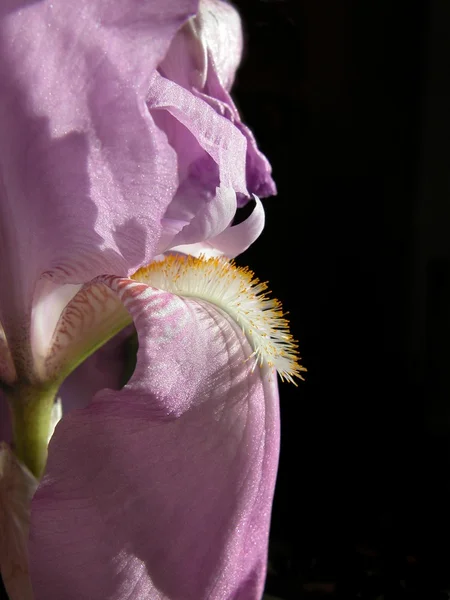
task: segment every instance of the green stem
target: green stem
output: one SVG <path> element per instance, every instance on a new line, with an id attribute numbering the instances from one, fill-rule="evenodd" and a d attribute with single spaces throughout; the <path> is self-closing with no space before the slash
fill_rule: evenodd
<path id="1" fill-rule="evenodd" d="M 38 479 L 44 471 L 47 458 L 47 446 L 51 423 L 52 411 L 56 394 L 59 386 L 40 386 L 24 385 L 11 390 L 8 396 L 12 414 L 14 451 L 17 456 Z"/>

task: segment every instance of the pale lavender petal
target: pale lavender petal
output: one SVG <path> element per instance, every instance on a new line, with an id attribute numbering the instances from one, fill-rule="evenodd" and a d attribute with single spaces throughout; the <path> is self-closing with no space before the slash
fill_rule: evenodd
<path id="1" fill-rule="evenodd" d="M 158 73 L 154 73 L 147 99 L 147 104 L 151 114 L 156 119 L 158 111 L 163 111 L 173 117 L 177 122 L 185 127 L 197 143 L 214 161 L 218 168 L 219 184 L 224 186 L 233 188 L 237 193 L 247 193 L 245 174 L 246 138 L 228 119 L 218 114 L 209 104 L 198 98 L 181 86 L 165 78 Z M 157 121 L 162 126 L 167 129 L 167 122 Z M 176 144 L 177 154 L 181 151 L 180 146 Z M 186 151 L 191 151 L 191 147 L 187 146 Z M 172 133 L 175 126 L 168 132 Z"/>
<path id="2" fill-rule="evenodd" d="M 223 232 L 230 224 L 235 214 L 237 206 L 237 202 L 236 195 L 233 189 L 227 188 L 217 188 L 214 196 L 203 204 L 179 232 L 173 235 L 175 228 L 172 221 L 161 240 L 158 249 L 158 254 L 162 253 L 170 249 L 183 244 L 193 244 L 213 239 L 219 234 Z M 167 223 L 170 219 L 166 218 L 163 222 Z"/>
<path id="3" fill-rule="evenodd" d="M 47 471 L 32 503 L 31 570 L 36 600 L 56 599 L 153 600 L 260 600 L 265 576 L 269 522 L 278 458 L 278 400 L 276 375 L 253 367 L 252 351 L 239 326 L 217 308 L 201 301 L 180 298 L 128 280 L 110 279 L 110 285 L 118 291 L 134 318 L 141 339 L 135 376 L 121 392 L 102 391 L 87 408 L 73 412 L 60 422 L 50 443 Z"/>
<path id="4" fill-rule="evenodd" d="M 168 52 L 159 66 L 159 70 L 163 76 L 170 80 L 174 81 L 181 85 L 187 89 L 195 88 L 202 89 L 206 73 L 208 57 L 206 49 L 200 38 L 197 25 L 197 19 L 191 18 L 178 32 L 173 39 Z"/>
<path id="5" fill-rule="evenodd" d="M 167 136 L 178 157 L 179 187 L 162 220 L 163 231 L 158 246 L 158 254 L 176 246 L 201 245 L 207 250 L 213 246 L 211 239 L 229 229 L 232 219 L 231 209 L 246 203 L 252 191 L 267 195 L 275 192 L 268 162 L 259 152 L 251 132 L 241 123 L 238 112 L 227 91 L 231 86 L 242 52 L 242 33 L 239 15 L 231 5 L 221 0 L 201 0 L 197 16 L 189 20 L 174 38 L 168 53 L 159 67 L 159 76 L 155 74 L 148 98 L 148 105 L 152 116 Z M 236 254 L 238 245 L 245 249 L 258 235 L 248 236 L 239 244 L 237 237 L 238 230 L 224 234 L 223 241 L 235 239 L 234 247 L 229 252 Z M 237 193 L 232 203 L 224 203 L 222 199 L 224 188 L 232 189 Z M 243 226 L 239 232 L 249 234 Z"/>
<path id="6" fill-rule="evenodd" d="M 276 188 L 271 176 L 271 167 L 264 155 L 259 151 L 254 135 L 242 122 L 238 111 L 229 93 L 242 55 L 242 32 L 240 18 L 234 7 L 222 0 L 201 0 L 196 17 L 187 22 L 174 38 L 167 54 L 160 66 L 160 72 L 167 78 L 183 86 L 212 107 L 217 113 L 230 121 L 243 134 L 247 141 L 246 172 L 246 184 L 249 193 L 263 197 L 276 194 Z M 240 203 L 244 205 L 250 195 L 243 194 Z"/>
<path id="7" fill-rule="evenodd" d="M 220 201 L 220 193 L 217 195 L 217 190 L 220 185 L 220 178 L 219 167 L 213 159 L 198 143 L 195 136 L 166 111 L 155 111 L 154 115 L 161 128 L 167 133 L 169 141 L 176 151 L 178 158 L 178 169 L 180 184 L 174 197 L 167 209 L 161 222 L 162 232 L 159 241 L 157 253 L 163 252 L 172 245 L 174 238 L 180 234 L 183 229 L 190 229 L 191 223 L 200 222 L 201 228 L 201 216 L 211 203 L 216 206 Z M 219 230 L 223 229 L 228 223 L 219 223 Z M 234 194 L 234 208 L 236 205 L 236 194 Z"/>
<path id="8" fill-rule="evenodd" d="M 157 250 L 157 255 L 175 245 L 202 242 L 220 233 L 231 223 L 237 207 L 237 196 L 248 196 L 246 185 L 246 139 L 231 122 L 220 115 L 201 99 L 195 97 L 183 87 L 155 73 L 148 99 L 148 105 L 152 116 L 167 136 L 178 157 L 178 173 L 180 184 L 161 222 L 162 231 Z"/>
<path id="9" fill-rule="evenodd" d="M 233 258 L 244 252 L 259 236 L 263 231 L 265 220 L 265 215 L 263 206 L 259 199 L 255 196 L 255 206 L 252 212 L 245 220 L 238 224 L 229 227 L 221 233 L 209 240 L 210 245 L 223 253 L 222 254 L 230 258 Z"/>
<path id="10" fill-rule="evenodd" d="M 208 76 L 208 69 L 213 68 L 217 76 L 226 90 L 231 90 L 237 69 L 241 61 L 243 49 L 243 38 L 241 20 L 237 11 L 229 2 L 222 0 L 201 0 L 198 12 L 195 18 L 197 22 L 203 44 L 207 49 L 210 64 L 206 64 L 206 74 L 203 87 L 207 84 Z"/>
<path id="11" fill-rule="evenodd" d="M 161 229 L 160 221 L 178 185 L 177 158 L 165 135 L 154 122 L 145 104 L 152 73 L 164 56 L 176 31 L 197 9 L 197 0 L 155 0 L 151 2 L 136 0 L 80 0 L 73 3 L 62 0 L 44 0 L 24 3 L 20 0 L 5 0 L 0 5 L 0 212 L 0 276 L 3 291 L 0 298 L 0 318 L 12 346 L 21 343 L 18 324 L 28 320 L 35 282 L 44 271 L 64 282 L 85 282 L 101 272 L 128 273 L 152 259 Z"/>
<path id="12" fill-rule="evenodd" d="M 247 219 L 236 225 L 227 227 L 223 232 L 202 242 L 178 245 L 171 248 L 171 252 L 178 252 L 198 257 L 202 255 L 207 258 L 211 257 L 224 256 L 230 258 L 234 258 L 246 250 L 259 236 L 264 228 L 265 218 L 265 214 L 262 204 L 259 199 L 255 196 L 255 206 L 251 214 Z"/>
<path id="13" fill-rule="evenodd" d="M 66 284 L 58 284 L 45 277 L 41 277 L 37 282 L 34 294 L 31 320 L 30 343 L 33 356 L 33 362 L 39 372 L 44 370 L 44 362 L 49 350 L 53 335 L 64 309 L 72 300 L 77 293 L 81 289 L 82 285 Z"/>
<path id="14" fill-rule="evenodd" d="M 247 186 L 250 193 L 262 197 L 274 195 L 277 193 L 276 186 L 271 175 L 272 170 L 270 164 L 265 156 L 259 151 L 255 137 L 249 128 L 242 122 L 238 111 L 230 95 L 219 79 L 214 69 L 210 68 L 208 71 L 208 78 L 203 92 L 196 94 L 210 105 L 220 114 L 225 116 L 234 122 L 236 127 L 244 136 L 247 142 L 246 167 L 246 176 Z M 247 200 L 243 197 L 243 204 Z"/>
<path id="15" fill-rule="evenodd" d="M 222 0 L 200 0 L 198 14 L 183 26 L 172 41 L 169 51 L 160 66 L 160 70 L 165 77 L 177 82 L 188 89 L 195 88 L 202 90 L 206 83 L 209 65 L 208 54 L 218 75 L 225 89 L 229 90 L 232 86 L 241 59 L 243 47 L 243 39 L 241 21 L 238 13 L 232 5 Z"/>
<path id="16" fill-rule="evenodd" d="M 222 257 L 224 254 L 220 251 L 212 247 L 209 243 L 205 242 L 193 243 L 195 244 L 180 245 L 170 249 L 165 255 L 160 255 L 164 257 L 170 254 L 180 254 L 193 256 L 198 258 L 202 257 L 206 259 L 218 257 Z"/>

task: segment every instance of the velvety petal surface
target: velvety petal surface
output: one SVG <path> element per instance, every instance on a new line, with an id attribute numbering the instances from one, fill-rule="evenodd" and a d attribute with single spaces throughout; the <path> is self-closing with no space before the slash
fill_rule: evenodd
<path id="1" fill-rule="evenodd" d="M 275 373 L 253 368 L 252 350 L 240 328 L 218 308 L 196 299 L 183 299 L 130 280 L 104 279 L 121 297 L 134 320 L 139 336 L 138 362 L 134 376 L 121 392 L 101 391 L 87 408 L 72 412 L 60 422 L 50 443 L 46 474 L 32 502 L 31 569 L 36 600 L 86 600 L 96 598 L 108 600 L 259 600 L 262 594 L 266 565 L 269 522 L 278 457 L 278 393 Z"/>
<path id="2" fill-rule="evenodd" d="M 165 135 L 154 122 L 145 104 L 145 99 L 153 72 L 164 56 L 176 31 L 197 10 L 197 0 L 154 0 L 148 3 L 137 0 L 82 0 L 72 3 L 61 0 L 4 0 L 0 7 L 0 189 L 0 276 L 3 290 L 0 294 L 0 317 L 10 343 L 15 346 L 21 343 L 18 322 L 29 316 L 34 283 L 43 272 L 66 282 L 85 282 L 102 272 L 127 273 L 148 262 L 154 254 L 161 230 L 160 221 L 178 185 L 176 156 Z"/>

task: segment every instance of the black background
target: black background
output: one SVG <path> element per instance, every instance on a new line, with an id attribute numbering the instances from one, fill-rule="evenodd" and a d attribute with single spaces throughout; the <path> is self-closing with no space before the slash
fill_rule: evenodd
<path id="1" fill-rule="evenodd" d="M 450 580 L 450 198 L 449 191 L 450 139 L 450 4 L 445 0 L 402 2 L 391 0 L 241 0 L 236 2 L 246 26 L 246 54 L 234 88 L 234 98 L 272 165 L 279 196 L 264 200 L 268 222 L 261 238 L 239 259 L 265 280 L 290 313 L 290 321 L 308 373 L 298 388 L 285 384 L 280 387 L 282 428 L 281 457 L 272 521 L 271 566 L 267 591 L 286 600 L 308 597 L 377 598 L 449 598 Z"/>

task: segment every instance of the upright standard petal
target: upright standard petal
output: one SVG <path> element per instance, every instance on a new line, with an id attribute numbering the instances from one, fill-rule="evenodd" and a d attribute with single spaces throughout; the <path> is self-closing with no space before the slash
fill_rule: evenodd
<path id="1" fill-rule="evenodd" d="M 208 76 L 209 58 L 211 58 L 219 78 L 226 90 L 231 89 L 241 58 L 243 49 L 243 38 L 241 21 L 238 13 L 234 7 L 225 0 L 200 0 L 198 13 L 195 18 L 190 19 L 174 38 L 171 44 L 170 49 L 160 66 L 160 70 L 168 78 L 179 83 L 188 89 L 195 88 L 200 90 L 204 88 Z"/>
<path id="2" fill-rule="evenodd" d="M 60 422 L 51 441 L 46 473 L 32 504 L 31 571 L 36 600 L 68 599 L 143 600 L 260 600 L 265 576 L 269 522 L 278 458 L 279 428 L 276 373 L 267 367 L 254 368 L 253 351 L 240 326 L 218 307 L 196 298 L 182 298 L 133 281 L 114 278 L 105 281 L 119 294 L 136 323 L 140 342 L 136 372 L 128 385 L 120 392 L 99 392 L 89 407 L 73 412 Z"/>
<path id="3" fill-rule="evenodd" d="M 162 220 L 162 233 L 158 246 L 157 255 L 175 245 L 202 242 L 220 233 L 230 225 L 237 209 L 237 196 L 247 196 L 246 175 L 246 140 L 240 131 L 227 119 L 220 115 L 206 103 L 181 86 L 155 73 L 147 98 L 147 102 L 151 115 L 165 133 L 178 158 L 178 176 L 180 184 Z"/>
<path id="4" fill-rule="evenodd" d="M 30 313 L 31 299 L 36 281 L 43 272 L 66 282 L 84 282 L 102 272 L 126 273 L 149 261 L 154 254 L 161 230 L 160 221 L 178 185 L 175 152 L 148 112 L 145 98 L 153 72 L 164 56 L 176 31 L 197 10 L 197 0 L 156 0 L 149 2 L 134 0 L 84 0 L 74 3 L 57 0 L 26 1 L 6 0 L 0 6 L 0 130 L 0 278 L 3 290 L 0 296 L 0 318 L 11 346 L 21 344 L 18 338 Z"/>
<path id="5" fill-rule="evenodd" d="M 204 92 L 198 93 L 198 97 L 202 98 L 216 110 L 218 114 L 222 114 L 235 123 L 236 127 L 244 136 L 247 142 L 246 167 L 246 175 L 247 185 L 249 192 L 260 197 L 264 197 L 276 194 L 276 186 L 271 175 L 272 170 L 270 164 L 267 159 L 258 148 L 256 140 L 251 130 L 241 121 L 239 113 L 229 93 L 223 85 L 218 76 L 212 64 L 208 72 L 208 77 Z M 243 197 L 241 203 L 244 205 L 248 198 Z"/>
<path id="6" fill-rule="evenodd" d="M 264 155 L 258 150 L 257 143 L 250 129 L 243 124 L 238 111 L 229 93 L 242 55 L 242 28 L 239 16 L 235 8 L 224 0 L 200 0 L 199 10 L 196 16 L 188 21 L 175 37 L 165 58 L 159 68 L 163 75 L 184 87 L 213 108 L 217 113 L 231 122 L 242 133 L 246 140 L 246 181 L 248 193 L 263 197 L 276 194 L 276 187 L 271 176 L 271 167 Z M 249 199 L 249 194 L 240 196 L 240 205 L 244 204 Z"/>

